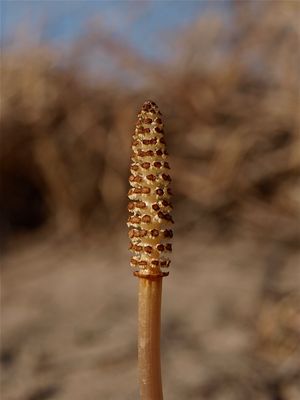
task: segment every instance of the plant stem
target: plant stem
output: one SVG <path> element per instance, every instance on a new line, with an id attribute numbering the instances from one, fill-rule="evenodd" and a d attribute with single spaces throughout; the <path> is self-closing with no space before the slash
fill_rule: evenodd
<path id="1" fill-rule="evenodd" d="M 140 395 L 140 400 L 163 400 L 161 377 L 160 352 L 160 329 L 161 307 L 162 277 L 143 278 L 139 277 L 139 297 L 138 320 L 138 355 L 139 373 Z"/>

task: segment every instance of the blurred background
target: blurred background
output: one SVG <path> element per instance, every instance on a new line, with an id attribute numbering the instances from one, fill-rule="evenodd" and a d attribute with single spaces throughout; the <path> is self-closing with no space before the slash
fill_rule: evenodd
<path id="1" fill-rule="evenodd" d="M 131 134 L 141 105 L 147 98 L 156 101 L 163 113 L 173 179 L 175 232 L 173 258 L 169 277 L 164 279 L 162 327 L 162 355 L 165 398 L 169 400 L 300 400 L 300 394 L 300 43 L 300 4 L 298 0 L 266 1 L 6 1 L 1 1 L 1 88 L 0 181 L 2 306 L 1 385 L 3 400 L 98 400 L 137 399 L 137 281 L 130 272 L 126 219 Z"/>

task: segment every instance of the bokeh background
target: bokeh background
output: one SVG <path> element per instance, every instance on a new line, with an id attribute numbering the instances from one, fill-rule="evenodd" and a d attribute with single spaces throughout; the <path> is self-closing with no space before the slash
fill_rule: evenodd
<path id="1" fill-rule="evenodd" d="M 1 186 L 0 213 L 2 297 L 1 390 L 3 400 L 130 400 L 138 398 L 136 353 L 137 281 L 130 272 L 126 222 L 130 143 L 137 113 L 145 99 L 157 101 L 163 113 L 173 177 L 175 233 L 173 259 L 169 278 L 165 278 L 162 321 L 162 353 L 165 399 L 170 400 L 300 400 L 300 175 L 300 4 L 298 0 L 266 1 L 1 1 L 2 60 L 1 65 Z"/>

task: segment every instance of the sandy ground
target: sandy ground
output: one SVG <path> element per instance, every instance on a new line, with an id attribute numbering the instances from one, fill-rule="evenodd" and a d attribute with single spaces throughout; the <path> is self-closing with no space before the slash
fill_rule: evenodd
<path id="1" fill-rule="evenodd" d="M 222 242 L 190 232 L 184 232 L 176 236 L 174 246 L 176 256 L 173 261 L 170 276 L 164 279 L 162 322 L 162 364 L 165 400 L 198 399 L 233 400 L 300 400 L 299 342 L 300 322 L 298 295 L 300 291 L 300 256 L 296 249 L 289 249 L 277 243 L 265 243 L 249 238 L 236 238 Z M 17 245 L 13 252 L 10 248 L 2 257 L 2 321 L 1 382 L 3 400 L 127 400 L 138 399 L 136 335 L 137 327 L 137 279 L 132 276 L 128 264 L 127 238 L 122 236 L 110 243 L 101 235 L 91 238 L 65 238 L 60 240 L 42 236 L 29 244 Z"/>

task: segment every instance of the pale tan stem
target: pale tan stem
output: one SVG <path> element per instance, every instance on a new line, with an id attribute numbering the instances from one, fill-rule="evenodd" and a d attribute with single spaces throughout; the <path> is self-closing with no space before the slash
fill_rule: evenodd
<path id="1" fill-rule="evenodd" d="M 160 330 L 161 308 L 162 276 L 155 278 L 139 278 L 139 298 L 138 321 L 138 353 L 139 373 L 140 395 L 140 400 L 163 400 L 161 377 L 160 352 Z"/>

